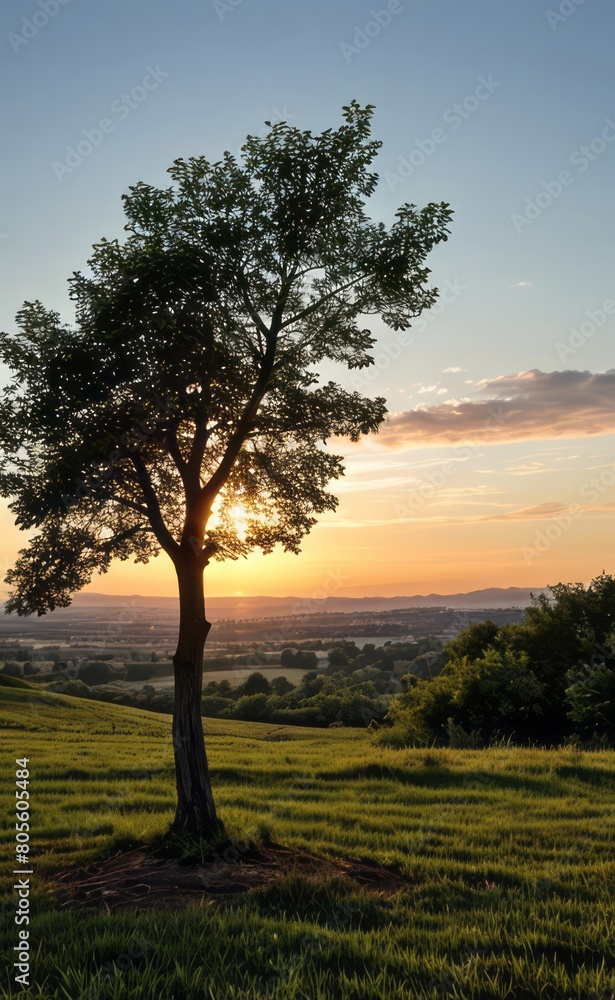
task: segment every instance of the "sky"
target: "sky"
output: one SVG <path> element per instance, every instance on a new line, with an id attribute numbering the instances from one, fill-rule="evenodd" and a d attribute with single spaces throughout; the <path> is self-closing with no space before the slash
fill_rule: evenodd
<path id="1" fill-rule="evenodd" d="M 379 435 L 356 446 L 343 445 L 348 474 L 336 487 L 341 506 L 319 522 L 298 556 L 276 553 L 208 568 L 208 593 L 296 595 L 451 593 L 491 586 L 537 586 L 614 571 L 615 461 L 615 274 L 613 269 L 615 130 L 612 45 L 615 11 L 610 0 L 520 0 L 506 4 L 483 0 L 392 0 L 386 3 L 261 0 L 176 1 L 8 0 L 0 15 L 3 150 L 0 220 L 0 329 L 11 330 L 21 302 L 38 298 L 69 319 L 66 278 L 86 264 L 92 242 L 122 235 L 121 194 L 138 181 L 166 184 L 165 170 L 175 158 L 203 154 L 213 160 L 281 118 L 314 131 L 338 125 L 350 99 L 377 105 L 373 132 L 384 143 L 376 163 L 381 182 L 369 205 L 372 216 L 390 223 L 402 202 L 449 201 L 455 212 L 451 239 L 434 250 L 429 262 L 441 299 L 403 338 L 376 322 L 376 364 L 358 389 L 386 397 L 390 415 Z M 173 594 L 173 570 L 163 555 L 146 567 L 121 563 L 89 588 L 110 593 Z M 24 541 L 5 506 L 0 511 L 0 569 L 6 572 Z M 350 388 L 353 377 L 339 370 L 335 377 Z"/>

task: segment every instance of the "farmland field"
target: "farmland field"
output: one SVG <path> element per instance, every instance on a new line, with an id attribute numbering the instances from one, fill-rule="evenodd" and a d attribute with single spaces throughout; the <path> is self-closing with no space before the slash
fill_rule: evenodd
<path id="1" fill-rule="evenodd" d="M 611 1000 L 615 986 L 613 807 L 615 803 L 615 752 L 497 748 L 488 750 L 394 750 L 375 745 L 364 730 L 321 730 L 205 719 L 217 805 L 230 835 L 383 866 L 404 876 L 402 888 L 368 888 L 343 877 L 328 880 L 291 873 L 281 881 L 221 903 L 198 897 L 188 907 L 160 910 L 73 909 L 60 906 L 47 885 L 55 873 L 159 838 L 172 818 L 174 797 L 170 719 L 133 709 L 42 693 L 32 687 L 0 687 L 0 741 L 4 771 L 2 804 L 4 976 L 0 996 L 60 1000 L 261 1000 L 385 1000 L 453 998 L 542 998 L 546 1000 Z M 16 939 L 10 846 L 14 836 L 13 760 L 24 755 L 30 759 L 33 863 L 37 874 L 31 930 L 33 987 L 20 995 L 12 982 L 12 949 Z"/>
<path id="2" fill-rule="evenodd" d="M 303 668 L 286 667 L 278 666 L 269 667 L 268 666 L 237 666 L 216 670 L 206 670 L 203 676 L 205 685 L 212 681 L 220 682 L 227 679 L 232 687 L 237 687 L 244 682 L 253 672 L 257 671 L 270 681 L 277 677 L 284 677 L 295 686 L 299 685 L 303 676 L 310 671 Z M 147 682 L 158 689 L 173 687 L 174 679 L 172 675 L 171 676 L 151 679 Z"/>

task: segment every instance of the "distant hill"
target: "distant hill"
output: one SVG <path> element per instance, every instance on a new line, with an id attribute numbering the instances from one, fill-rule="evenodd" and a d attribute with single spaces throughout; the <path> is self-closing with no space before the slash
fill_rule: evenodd
<path id="1" fill-rule="evenodd" d="M 280 615 L 337 612 L 369 612 L 437 606 L 464 609 L 526 607 L 531 603 L 531 593 L 540 594 L 545 588 L 511 588 L 490 588 L 451 595 L 434 594 L 391 597 L 329 597 L 317 600 L 298 597 L 243 596 L 239 597 L 212 597 L 207 600 L 208 615 L 212 618 L 233 618 L 274 617 Z M 74 598 L 73 604 L 75 608 L 113 607 L 156 608 L 177 608 L 177 598 L 169 596 L 153 597 L 137 595 L 109 595 L 83 591 Z"/>

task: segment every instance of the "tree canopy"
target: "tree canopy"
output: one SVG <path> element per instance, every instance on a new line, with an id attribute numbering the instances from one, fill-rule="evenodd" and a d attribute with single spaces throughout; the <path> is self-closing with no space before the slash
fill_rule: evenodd
<path id="1" fill-rule="evenodd" d="M 124 241 L 103 239 L 94 247 L 87 272 L 74 274 L 69 283 L 76 316 L 70 324 L 37 301 L 27 302 L 18 314 L 18 332 L 0 335 L 0 357 L 14 374 L 1 402 L 3 459 L 0 465 L 0 493 L 8 498 L 18 526 L 35 532 L 6 578 L 12 588 L 6 611 L 41 614 L 70 602 L 71 596 L 117 558 L 145 562 L 162 549 L 175 561 L 194 557 L 201 568 L 213 559 L 237 558 L 257 547 L 268 553 L 276 543 L 295 553 L 319 514 L 337 505 L 326 485 L 343 473 L 342 458 L 325 447 L 332 437 L 356 438 L 377 429 L 386 414 L 384 398 L 370 399 L 320 377 L 318 367 L 325 360 L 358 369 L 369 365 L 374 338 L 366 324 L 376 315 L 394 329 L 404 328 L 436 299 L 437 289 L 428 287 L 427 253 L 447 235 L 451 212 L 447 204 L 401 205 L 391 226 L 369 219 L 365 206 L 378 181 L 370 166 L 381 144 L 370 137 L 372 109 L 353 102 L 344 109 L 344 124 L 316 135 L 282 122 L 271 126 L 264 137 L 247 137 L 240 159 L 229 153 L 213 164 L 203 157 L 176 160 L 169 171 L 171 184 L 164 189 L 138 182 L 124 197 L 127 236 Z"/>

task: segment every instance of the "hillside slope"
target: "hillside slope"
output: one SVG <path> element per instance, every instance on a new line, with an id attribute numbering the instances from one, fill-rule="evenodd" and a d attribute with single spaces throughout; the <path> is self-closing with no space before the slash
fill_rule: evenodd
<path id="1" fill-rule="evenodd" d="M 363 730 L 315 730 L 206 719 L 210 765 L 219 810 L 232 836 L 261 838 L 340 857 L 368 859 L 406 875 L 407 889 L 390 896 L 339 880 L 325 884 L 298 875 L 220 906 L 200 905 L 163 912 L 95 912 L 60 908 L 45 888 L 53 873 L 161 836 L 172 817 L 174 798 L 170 720 L 137 710 L 6 686 L 0 689 L 0 749 L 9 766 L 0 806 L 3 848 L 7 854 L 14 837 L 12 759 L 26 755 L 31 772 L 33 861 L 37 877 L 36 914 L 30 928 L 38 949 L 33 965 L 37 1000 L 54 1000 L 95 995 L 98 1000 L 146 1000 L 154 995 L 189 1000 L 277 997 L 281 1000 L 403 1000 L 434 1000 L 438 996 L 500 998 L 540 996 L 544 999 L 603 997 L 615 986 L 612 929 L 615 922 L 613 840 L 615 753 L 566 750 L 398 751 L 373 746 Z M 10 970 L 15 933 L 12 899 L 3 910 L 5 970 Z M 0 984 L 0 996 L 17 997 L 7 972 Z"/>

